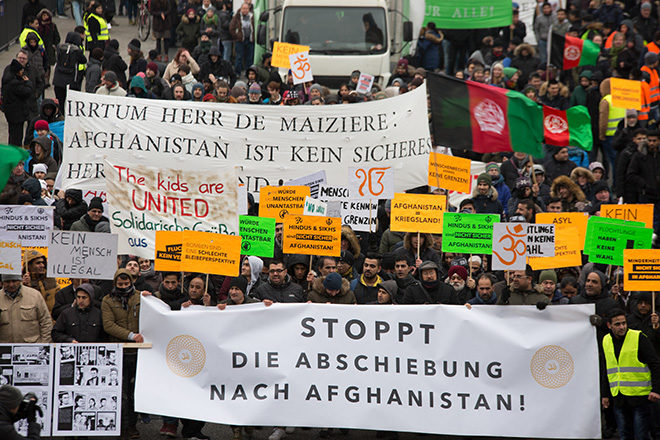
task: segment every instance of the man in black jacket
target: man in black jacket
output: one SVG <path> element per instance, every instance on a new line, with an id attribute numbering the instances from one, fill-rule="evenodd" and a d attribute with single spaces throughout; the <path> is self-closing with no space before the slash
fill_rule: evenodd
<path id="1" fill-rule="evenodd" d="M 305 299 L 303 289 L 297 284 L 292 282 L 291 277 L 287 274 L 283 261 L 273 259 L 269 265 L 269 276 L 267 282 L 261 284 L 256 291 L 254 297 L 260 301 L 269 300 L 273 302 L 280 302 L 289 303 L 304 302 Z"/>
<path id="2" fill-rule="evenodd" d="M 28 426 L 26 438 L 17 433 L 13 425 L 17 421 L 16 416 L 24 396 L 21 391 L 14 387 L 9 385 L 5 385 L 0 388 L 0 438 L 4 440 L 37 440 L 41 439 L 40 434 L 41 426 L 37 423 L 35 411 L 31 411 L 27 416 Z"/>
<path id="3" fill-rule="evenodd" d="M 401 252 L 395 252 L 394 255 L 395 264 L 394 268 L 397 286 L 398 287 L 396 297 L 391 299 L 396 303 L 401 304 L 405 304 L 405 298 L 425 298 L 427 295 L 419 281 L 414 278 L 412 274 L 415 272 L 415 268 L 414 264 L 406 254 Z"/>
<path id="4" fill-rule="evenodd" d="M 634 153 L 626 172 L 626 185 L 639 190 L 641 203 L 652 203 L 655 205 L 654 210 L 654 216 L 653 225 L 657 235 L 660 231 L 660 134 L 657 130 L 647 133 L 647 146 L 645 151 L 641 151 Z"/>
<path id="5" fill-rule="evenodd" d="M 30 109 L 29 100 L 34 94 L 34 85 L 25 72 L 28 61 L 28 55 L 24 50 L 20 50 L 14 60 L 5 68 L 2 78 L 2 110 L 5 114 L 8 125 L 8 144 L 18 146 L 22 146 L 24 123 L 30 119 Z"/>
<path id="6" fill-rule="evenodd" d="M 52 336 L 54 342 L 68 343 L 89 342 L 102 342 L 105 338 L 105 333 L 103 329 L 102 316 L 100 309 L 94 302 L 95 292 L 93 286 L 88 283 L 83 283 L 76 290 L 75 306 L 69 307 L 62 311 L 53 327 Z"/>
<path id="7" fill-rule="evenodd" d="M 432 261 L 424 261 L 417 270 L 421 280 L 421 289 L 408 290 L 404 298 L 404 304 L 458 304 L 458 300 L 456 292 L 448 285 L 441 280 L 438 265 Z"/>

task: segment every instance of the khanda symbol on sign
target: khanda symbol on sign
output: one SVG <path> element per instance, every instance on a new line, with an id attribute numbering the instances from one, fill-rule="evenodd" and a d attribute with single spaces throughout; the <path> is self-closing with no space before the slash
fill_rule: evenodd
<path id="1" fill-rule="evenodd" d="M 385 190 L 385 186 L 382 181 L 387 171 L 391 167 L 376 167 L 367 169 L 359 168 L 354 172 L 356 177 L 362 181 L 358 189 L 359 194 L 363 197 L 366 195 L 379 196 Z M 365 186 L 367 186 L 367 192 L 370 194 L 365 194 Z"/>

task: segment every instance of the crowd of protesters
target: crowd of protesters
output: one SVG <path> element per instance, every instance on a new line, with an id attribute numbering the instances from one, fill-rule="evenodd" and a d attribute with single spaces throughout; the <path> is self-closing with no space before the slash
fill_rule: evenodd
<path id="1" fill-rule="evenodd" d="M 2 76 L 2 107 L 9 126 L 9 143 L 29 149 L 31 158 L 15 167 L 0 197 L 0 204 L 55 206 L 55 227 L 62 230 L 111 232 L 100 197 L 85 202 L 81 189 L 55 189 L 55 178 L 62 159 L 63 108 L 67 88 L 100 94 L 141 98 L 267 105 L 341 105 L 393 97 L 421 86 L 429 70 L 517 91 L 542 104 L 564 110 L 575 105 L 586 106 L 591 116 L 594 147 L 590 153 L 575 147 L 545 146 L 546 156 L 542 161 L 523 153 L 478 155 L 454 149 L 453 154 L 484 162 L 486 171 L 478 176 L 471 196 L 447 208 L 450 212 L 499 214 L 503 221 L 534 222 L 537 212 L 580 212 L 598 216 L 602 203 L 653 203 L 655 233 L 660 232 L 659 75 L 660 30 L 658 5 L 650 1 L 570 0 L 564 10 L 555 1 L 538 3 L 532 30 L 519 20 L 517 3 L 513 3 L 513 23 L 507 28 L 471 30 L 440 30 L 430 23 L 421 29 L 413 55 L 400 58 L 389 82 L 365 95 L 355 91 L 360 71 L 346 72 L 351 78 L 336 91 L 314 82 L 294 85 L 290 72 L 283 77 L 270 63 L 270 52 L 253 64 L 255 32 L 252 5 L 246 1 L 234 14 L 231 0 L 150 0 L 156 49 L 145 55 L 137 38 L 128 43 L 126 60 L 108 26 L 116 12 L 127 13 L 131 24 L 135 24 L 138 0 L 122 0 L 116 10 L 113 0 L 71 1 L 76 25 L 62 41 L 51 12 L 36 0 L 25 4 L 20 48 Z M 341 257 L 309 256 L 282 254 L 282 224 L 277 224 L 275 258 L 243 257 L 240 277 L 185 273 L 155 272 L 152 260 L 120 255 L 114 281 L 75 279 L 63 289 L 46 274 L 46 256 L 36 251 L 29 252 L 24 276 L 3 275 L 0 297 L 0 342 L 143 342 L 138 320 L 141 295 L 157 295 L 174 310 L 199 305 L 221 308 L 253 302 L 307 302 L 337 304 L 383 304 L 528 305 L 541 308 L 571 304 L 595 304 L 599 342 L 608 332 L 611 318 L 625 314 L 629 328 L 641 330 L 653 349 L 648 358 L 653 375 L 652 394 L 660 392 L 659 362 L 653 353 L 660 353 L 660 334 L 657 310 L 652 310 L 651 293 L 623 290 L 623 269 L 585 262 L 580 266 L 537 271 L 528 269 L 506 273 L 491 270 L 489 255 L 465 255 L 443 252 L 441 235 L 396 232 L 389 229 L 391 200 L 380 200 L 375 233 L 357 233 L 343 225 Z M 596 65 L 562 71 L 547 63 L 548 27 L 558 33 L 591 40 L 602 48 Z M 610 77 L 642 80 L 648 84 L 648 105 L 641 112 L 612 107 Z M 125 350 L 123 428 L 125 438 L 140 438 L 131 394 L 136 358 L 135 351 Z M 603 436 L 612 437 L 617 427 L 614 416 L 628 407 L 625 399 L 614 397 L 614 404 L 604 411 Z M 636 403 L 653 412 L 647 421 L 649 435 L 660 436 L 660 410 L 657 403 Z M 202 421 L 181 420 L 183 438 L 205 438 Z M 176 436 L 180 420 L 164 417 L 160 434 Z M 232 427 L 235 439 L 251 438 L 252 428 Z M 408 192 L 446 194 L 444 189 L 424 186 Z M 268 439 L 277 440 L 285 437 L 289 428 L 276 427 Z M 43 92 L 52 85 L 57 99 L 46 99 Z M 536 45 L 523 43 L 529 32 L 535 34 Z M 606 377 L 602 378 L 604 397 L 611 397 Z M 258 208 L 249 196 L 249 214 L 256 215 Z M 630 438 L 619 422 L 620 438 Z"/>

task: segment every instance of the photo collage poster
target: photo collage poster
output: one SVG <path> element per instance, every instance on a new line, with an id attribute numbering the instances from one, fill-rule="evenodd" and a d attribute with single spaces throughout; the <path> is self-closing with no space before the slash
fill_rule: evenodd
<path id="1" fill-rule="evenodd" d="M 120 436 L 122 376 L 122 344 L 57 344 L 55 351 L 55 373 L 54 398 L 53 425 L 52 436 Z"/>

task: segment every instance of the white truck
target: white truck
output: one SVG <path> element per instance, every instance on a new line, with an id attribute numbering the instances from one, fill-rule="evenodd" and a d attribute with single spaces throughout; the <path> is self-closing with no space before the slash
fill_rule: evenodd
<path id="1" fill-rule="evenodd" d="M 273 42 L 277 41 L 305 45 L 310 47 L 309 57 L 314 77 L 317 82 L 334 89 L 349 81 L 351 72 L 358 70 L 375 76 L 375 82 L 383 86 L 388 82 L 394 67 L 406 45 L 413 40 L 412 23 L 403 14 L 399 6 L 404 0 L 268 0 L 268 9 L 260 13 L 257 37 L 257 44 L 271 51 Z M 281 69 L 280 73 L 285 77 L 286 69 Z"/>

